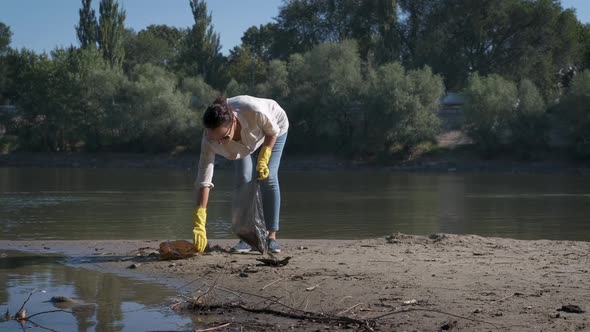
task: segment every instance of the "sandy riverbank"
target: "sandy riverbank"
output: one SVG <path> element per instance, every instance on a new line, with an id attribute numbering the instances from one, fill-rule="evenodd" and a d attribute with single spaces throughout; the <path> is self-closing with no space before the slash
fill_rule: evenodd
<path id="1" fill-rule="evenodd" d="M 292 257 L 287 265 L 280 267 L 258 266 L 259 254 L 230 254 L 224 251 L 233 243 L 226 240 L 210 240 L 215 250 L 207 254 L 177 261 L 159 261 L 154 254 L 160 241 L 0 241 L 1 249 L 18 249 L 40 253 L 63 253 L 73 258 L 72 262 L 78 266 L 158 281 L 179 289 L 185 294 L 201 298 L 198 302 L 209 309 L 200 313 L 216 316 L 218 324 L 232 322 L 218 331 L 302 330 L 307 331 L 345 329 L 346 325 L 357 330 L 364 330 L 354 322 L 365 322 L 376 331 L 432 331 L 445 330 L 470 331 L 590 331 L 590 242 L 536 240 L 530 241 L 462 235 L 439 235 L 426 237 L 398 234 L 388 238 L 352 241 L 324 240 L 283 240 L 284 250 L 277 258 Z M 587 312 L 575 313 L 557 310 L 573 304 Z M 333 321 L 336 316 L 352 318 L 348 323 Z M 313 319 L 293 319 L 311 314 L 323 314 Z M 278 316 L 283 313 L 294 317 Z"/>

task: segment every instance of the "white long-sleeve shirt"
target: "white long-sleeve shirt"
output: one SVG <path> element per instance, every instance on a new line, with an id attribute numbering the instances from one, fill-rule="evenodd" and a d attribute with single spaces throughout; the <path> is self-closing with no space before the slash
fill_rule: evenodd
<path id="1" fill-rule="evenodd" d="M 288 119 L 285 112 L 276 101 L 269 99 L 259 98 L 243 95 L 226 99 L 227 103 L 241 125 L 240 141 L 231 140 L 226 144 L 219 144 L 218 142 L 209 140 L 206 134 L 206 128 L 203 132 L 198 170 L 198 174 L 195 183 L 195 187 L 214 187 L 212 182 L 214 169 L 215 154 L 218 154 L 230 160 L 240 159 L 251 154 L 262 145 L 266 136 L 280 136 L 284 134 L 288 131 L 289 125 Z"/>

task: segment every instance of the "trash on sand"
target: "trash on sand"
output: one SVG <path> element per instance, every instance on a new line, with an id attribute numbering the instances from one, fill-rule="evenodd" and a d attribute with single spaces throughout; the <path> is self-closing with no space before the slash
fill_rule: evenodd
<path id="1" fill-rule="evenodd" d="M 583 313 L 585 312 L 580 306 L 576 305 L 569 304 L 563 306 L 559 309 L 556 310 L 559 311 L 570 313 Z"/>
<path id="2" fill-rule="evenodd" d="M 159 250 L 160 256 L 160 260 L 170 260 L 183 259 L 191 257 L 196 254 L 196 249 L 193 243 L 185 240 L 177 240 L 175 241 L 165 241 L 160 243 Z"/>
<path id="3" fill-rule="evenodd" d="M 279 260 L 275 258 L 258 258 L 255 260 L 260 262 L 262 263 L 257 265 L 261 266 L 268 266 L 279 267 L 284 266 L 288 264 L 291 258 L 292 257 L 288 256 L 283 259 Z"/>

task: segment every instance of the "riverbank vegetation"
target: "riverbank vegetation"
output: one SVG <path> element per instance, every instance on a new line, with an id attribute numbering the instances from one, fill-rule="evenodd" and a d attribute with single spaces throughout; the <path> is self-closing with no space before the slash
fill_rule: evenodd
<path id="1" fill-rule="evenodd" d="M 125 27 L 126 14 L 116 0 L 100 0 L 98 14 L 92 8 L 92 0 L 81 0 L 80 21 L 74 28 L 80 44 L 43 53 L 11 48 L 11 28 L 0 22 L 0 106 L 0 149 L 5 153 L 16 151 L 165 152 L 180 148 L 198 151 L 203 109 L 218 95 L 248 94 L 277 100 L 287 112 L 291 123 L 289 149 L 293 153 L 331 153 L 363 159 L 411 155 L 422 146 L 436 147 L 438 134 L 450 130 L 445 121 L 443 97 L 450 92 L 460 93 L 459 123 L 453 127 L 469 136 L 474 148 L 486 157 L 509 153 L 528 159 L 555 149 L 567 151 L 569 157 L 590 158 L 590 25 L 580 23 L 572 9 L 564 9 L 559 1 L 503 0 L 476 2 L 464 0 L 420 0 L 340 1 L 284 0 L 275 21 L 244 31 L 242 43 L 223 56 L 219 39 L 204 0 L 188 0 L 186 10 L 193 12 L 194 24 L 188 28 L 153 24 L 138 32 Z"/>

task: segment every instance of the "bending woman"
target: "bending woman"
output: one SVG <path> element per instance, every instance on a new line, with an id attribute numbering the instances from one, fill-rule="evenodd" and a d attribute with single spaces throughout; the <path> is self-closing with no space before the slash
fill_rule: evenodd
<path id="1" fill-rule="evenodd" d="M 218 97 L 206 110 L 203 116 L 204 131 L 202 139 L 197 179 L 195 185 L 198 191 L 196 206 L 193 211 L 194 243 L 197 250 L 202 253 L 207 245 L 206 228 L 206 209 L 210 190 L 213 186 L 214 161 L 217 154 L 234 161 L 236 187 L 256 179 L 260 181 L 264 215 L 267 229 L 269 233 L 268 247 L 270 252 L 278 253 L 282 250 L 275 238 L 279 229 L 280 194 L 278 171 L 283 150 L 286 141 L 289 124 L 286 113 L 276 101 L 244 95 L 231 98 Z M 249 252 L 252 248 L 241 240 L 231 251 L 240 253 Z"/>

